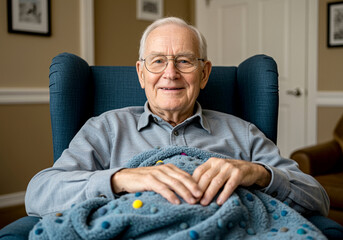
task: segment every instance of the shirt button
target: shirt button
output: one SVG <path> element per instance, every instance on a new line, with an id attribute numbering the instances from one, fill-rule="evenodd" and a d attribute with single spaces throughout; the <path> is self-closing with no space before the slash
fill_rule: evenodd
<path id="1" fill-rule="evenodd" d="M 276 191 L 272 193 L 271 196 L 275 198 L 278 194 Z"/>
<path id="2" fill-rule="evenodd" d="M 102 194 L 99 194 L 99 197 L 103 198 L 107 198 L 106 195 Z"/>
<path id="3" fill-rule="evenodd" d="M 158 119 L 155 117 L 152 119 L 156 122 L 158 122 Z"/>
<path id="4" fill-rule="evenodd" d="M 174 134 L 176 136 L 180 135 L 179 134 L 178 131 L 174 131 L 173 135 Z"/>

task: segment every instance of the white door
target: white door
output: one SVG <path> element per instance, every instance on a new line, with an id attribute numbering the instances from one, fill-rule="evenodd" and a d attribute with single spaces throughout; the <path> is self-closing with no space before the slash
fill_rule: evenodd
<path id="1" fill-rule="evenodd" d="M 306 96 L 305 92 L 307 68 L 307 46 L 308 28 L 307 24 L 308 14 L 307 8 L 308 0 L 196 0 L 196 25 L 206 38 L 208 42 L 208 54 L 214 65 L 237 65 L 245 59 L 256 54 L 265 54 L 274 58 L 278 65 L 279 77 L 279 91 L 280 101 L 279 110 L 278 145 L 283 156 L 287 158 L 292 151 L 306 144 L 306 128 L 305 124 L 306 110 Z"/>

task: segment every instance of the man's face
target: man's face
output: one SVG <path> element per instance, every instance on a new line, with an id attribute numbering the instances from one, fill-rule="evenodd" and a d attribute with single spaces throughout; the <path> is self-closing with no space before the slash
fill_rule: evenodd
<path id="1" fill-rule="evenodd" d="M 211 67 L 210 62 L 206 62 L 204 67 L 200 63 L 196 70 L 190 73 L 182 73 L 174 66 L 173 61 L 169 61 L 168 65 L 165 70 L 160 73 L 150 73 L 144 66 L 144 62 L 137 61 L 137 70 L 141 86 L 145 91 L 151 111 L 156 114 L 160 115 L 166 112 L 184 114 L 192 113 L 196 99 L 201 89 L 205 87 Z M 198 58 L 201 56 L 198 50 L 198 42 L 193 32 L 183 27 L 176 25 L 168 24 L 154 29 L 149 35 L 146 41 L 146 45 L 143 58 L 145 58 L 151 54 L 169 55 L 168 59 L 178 55 L 191 54 Z"/>

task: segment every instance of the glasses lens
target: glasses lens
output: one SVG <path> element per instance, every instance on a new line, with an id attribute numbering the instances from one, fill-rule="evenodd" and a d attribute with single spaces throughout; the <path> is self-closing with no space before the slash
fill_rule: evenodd
<path id="1" fill-rule="evenodd" d="M 166 56 L 160 55 L 151 55 L 147 57 L 145 61 L 146 67 L 150 72 L 157 73 L 162 72 L 167 64 L 168 64 L 168 59 Z"/>
<path id="2" fill-rule="evenodd" d="M 177 68 L 178 69 L 182 72 L 191 72 L 195 70 L 197 66 L 197 60 L 194 56 L 190 55 L 184 55 L 186 56 L 180 55 L 182 56 L 177 56 L 175 59 L 175 64 Z"/>

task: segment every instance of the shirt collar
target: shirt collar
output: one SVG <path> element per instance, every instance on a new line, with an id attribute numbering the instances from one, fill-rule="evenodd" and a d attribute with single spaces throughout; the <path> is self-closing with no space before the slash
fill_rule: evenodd
<path id="1" fill-rule="evenodd" d="M 147 100 L 144 106 L 144 111 L 140 118 L 139 119 L 137 127 L 138 132 L 139 131 L 144 128 L 148 126 L 149 123 L 151 118 L 153 117 L 153 113 L 150 110 L 148 106 L 148 102 Z"/>
<path id="2" fill-rule="evenodd" d="M 147 100 L 144 106 L 144 111 L 140 118 L 138 122 L 137 129 L 139 131 L 148 126 L 150 122 L 154 121 L 154 119 L 158 121 L 162 120 L 163 121 L 160 117 L 154 114 L 150 111 L 148 102 Z M 202 108 L 200 104 L 201 103 L 196 102 L 195 107 L 196 107 L 196 111 L 194 115 L 184 121 L 182 124 L 198 120 L 203 129 L 207 131 L 209 133 L 211 133 L 210 127 L 207 120 L 203 114 Z"/>

